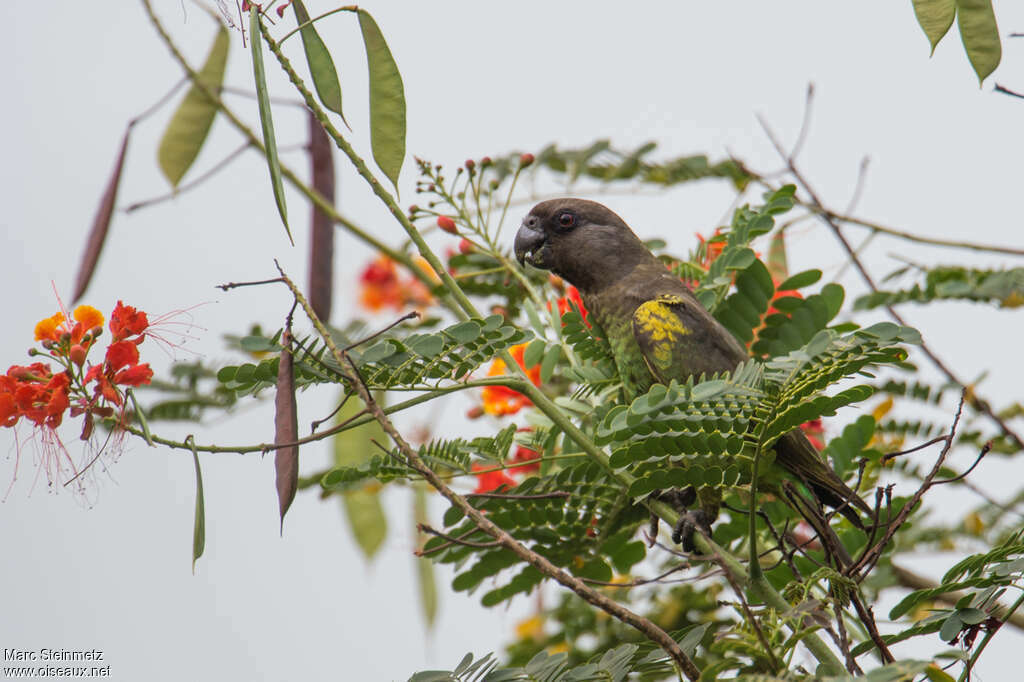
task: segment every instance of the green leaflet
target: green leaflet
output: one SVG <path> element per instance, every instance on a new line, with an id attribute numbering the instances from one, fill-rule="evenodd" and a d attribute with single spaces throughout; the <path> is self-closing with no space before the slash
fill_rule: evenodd
<path id="1" fill-rule="evenodd" d="M 930 43 L 932 55 L 936 46 L 948 31 L 954 19 L 956 12 L 956 0 L 913 0 L 913 6 L 916 17 Z"/>
<path id="2" fill-rule="evenodd" d="M 997 68 L 1001 58 L 1001 45 L 997 25 L 992 6 L 991 0 L 956 0 L 958 24 L 962 40 L 969 59 L 979 79 L 979 85 Z"/>
<path id="3" fill-rule="evenodd" d="M 351 490 L 343 494 L 342 501 L 346 516 L 355 541 L 368 559 L 373 557 L 380 548 L 387 534 L 387 521 L 381 504 L 378 485 Z M 360 465 L 369 460 L 377 448 L 373 443 L 374 439 L 383 446 L 387 446 L 387 437 L 378 423 L 374 422 L 336 434 L 333 440 L 334 464 L 339 467 L 351 467 Z M 357 414 L 364 406 L 353 396 L 338 413 L 337 420 L 341 423 Z"/>
<path id="4" fill-rule="evenodd" d="M 369 84 L 371 143 L 375 162 L 396 188 L 405 153 L 406 121 L 406 106 L 402 80 L 396 64 L 375 20 L 365 10 L 359 9 L 358 14 L 360 27 L 365 45 L 369 74 Z"/>
<path id="5" fill-rule="evenodd" d="M 287 219 L 287 211 L 272 117 L 271 107 L 266 82 L 261 39 L 262 26 L 258 7 L 254 4 L 250 10 L 250 40 L 255 82 L 265 150 L 276 204 L 289 239 L 294 245 Z"/>
<path id="6" fill-rule="evenodd" d="M 158 163 L 164 175 L 173 187 L 177 187 L 181 179 L 196 159 L 213 123 L 217 110 L 217 104 L 206 96 L 194 83 L 172 117 L 162 137 L 158 150 Z M 215 92 L 219 90 L 223 82 L 230 41 L 228 31 L 222 26 L 216 36 L 206 60 L 198 74 L 200 80 Z"/>
<path id="7" fill-rule="evenodd" d="M 433 563 L 426 557 L 415 557 L 417 576 L 419 585 L 422 611 L 427 625 L 432 626 L 436 620 L 438 599 L 436 580 L 434 573 Z M 427 505 L 427 486 L 421 483 L 414 486 L 413 505 L 414 520 L 417 524 L 428 522 Z"/>
<path id="8" fill-rule="evenodd" d="M 203 486 L 200 464 L 197 452 L 193 449 L 192 451 L 196 476 L 196 495 L 194 525 L 192 559 L 192 569 L 194 574 L 196 561 L 202 556 L 205 546 L 205 508 Z M 189 441 L 194 447 L 194 441 Z"/>
<path id="9" fill-rule="evenodd" d="M 312 78 L 318 97 L 326 108 L 340 115 L 343 121 L 348 126 L 342 110 L 342 94 L 336 69 L 327 47 L 316 30 L 314 24 L 311 23 L 300 29 L 301 38 Z M 302 0 L 294 0 L 292 4 L 297 22 L 300 26 L 311 20 Z"/>

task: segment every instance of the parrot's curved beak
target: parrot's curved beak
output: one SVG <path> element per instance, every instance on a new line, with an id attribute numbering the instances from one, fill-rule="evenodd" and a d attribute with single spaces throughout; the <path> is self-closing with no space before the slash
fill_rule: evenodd
<path id="1" fill-rule="evenodd" d="M 533 216 L 528 216 L 523 222 L 516 236 L 514 243 L 514 249 L 516 257 L 520 264 L 529 264 L 542 269 L 546 269 L 550 266 L 545 263 L 548 250 L 547 235 L 539 227 L 539 221 Z"/>

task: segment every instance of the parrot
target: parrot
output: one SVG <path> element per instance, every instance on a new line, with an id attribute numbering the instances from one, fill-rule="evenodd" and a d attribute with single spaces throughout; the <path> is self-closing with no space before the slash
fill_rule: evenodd
<path id="1" fill-rule="evenodd" d="M 598 202 L 576 198 L 560 198 L 539 202 L 524 218 L 514 240 L 514 252 L 518 262 L 551 272 L 577 288 L 584 306 L 605 333 L 628 401 L 655 385 L 733 370 L 739 363 L 751 359 L 745 347 L 703 307 L 687 285 L 659 260 L 616 213 Z M 827 464 L 803 432 L 795 428 L 774 444 L 776 463 L 806 485 L 821 502 L 835 508 L 860 529 L 865 529 L 858 510 L 873 518 L 872 510 Z M 700 499 L 700 508 L 690 514 L 683 513 L 672 539 L 691 552 L 693 533 L 698 525 L 707 535 L 718 513 L 719 494 L 714 491 L 688 489 L 666 498 L 678 508 Z M 798 508 L 819 535 L 832 532 L 826 524 L 816 523 Z M 835 538 L 842 561 L 849 564 L 849 556 Z"/>

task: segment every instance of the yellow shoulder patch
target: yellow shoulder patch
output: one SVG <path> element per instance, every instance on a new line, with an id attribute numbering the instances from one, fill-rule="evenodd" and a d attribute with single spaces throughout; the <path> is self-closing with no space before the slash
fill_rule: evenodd
<path id="1" fill-rule="evenodd" d="M 671 366 L 673 359 L 673 350 L 680 337 L 690 332 L 671 308 L 672 304 L 683 303 L 680 298 L 672 296 L 661 296 L 656 299 L 641 304 L 633 314 L 633 333 L 638 337 L 642 337 L 641 346 L 647 346 L 647 360 L 655 365 L 659 370 L 664 370 Z"/>

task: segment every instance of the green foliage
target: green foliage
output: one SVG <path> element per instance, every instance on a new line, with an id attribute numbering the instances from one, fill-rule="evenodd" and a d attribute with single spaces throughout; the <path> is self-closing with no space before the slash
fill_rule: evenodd
<path id="1" fill-rule="evenodd" d="M 436 388 L 444 382 L 462 379 L 503 350 L 530 339 L 531 333 L 503 323 L 502 315 L 493 315 L 482 320 L 469 320 L 455 324 L 435 333 L 415 333 L 402 338 L 390 337 L 380 340 L 362 352 L 352 351 L 351 356 L 367 385 L 372 389 L 403 387 Z M 299 349 L 295 357 L 296 385 L 301 386 L 313 383 L 336 383 L 340 381 L 339 369 L 325 346 L 320 341 L 298 340 Z M 222 368 L 216 376 L 228 388 L 238 393 L 254 392 L 272 385 L 276 379 L 277 357 L 266 359 L 257 364 L 250 363 Z M 248 349 L 272 350 L 278 345 L 275 338 L 250 337 L 242 341 Z"/>
<path id="2" fill-rule="evenodd" d="M 258 106 L 263 138 L 263 144 L 271 180 L 271 184 L 278 212 L 290 241 L 293 241 L 288 223 L 286 201 L 284 193 L 281 170 L 272 115 L 269 93 L 267 89 L 265 68 L 262 51 L 262 34 L 264 30 L 259 7 L 253 5 L 250 9 L 249 17 L 250 25 L 250 44 Z"/>
<path id="3" fill-rule="evenodd" d="M 480 437 L 468 440 L 459 438 L 450 440 L 434 440 L 419 447 L 418 454 L 434 471 L 449 471 L 467 473 L 472 469 L 472 460 L 474 455 L 494 463 L 499 463 L 506 459 L 513 443 L 517 427 L 511 423 L 492 438 Z M 384 483 L 396 480 L 405 480 L 419 475 L 405 464 L 397 449 L 386 454 L 369 457 L 360 466 L 338 466 L 325 474 L 320 482 L 326 490 L 345 490 L 353 488 L 353 484 L 360 483 L 372 478 Z"/>
<path id="4" fill-rule="evenodd" d="M 294 11 L 297 23 L 301 26 L 300 33 L 312 80 L 321 103 L 328 109 L 340 115 L 345 121 L 342 107 L 342 93 L 335 65 L 325 44 L 316 29 L 316 25 L 310 22 L 310 17 L 302 0 L 294 0 L 291 4 Z"/>
<path id="5" fill-rule="evenodd" d="M 161 171 L 173 187 L 177 187 L 180 181 L 196 159 L 209 133 L 217 113 L 217 104 L 198 86 L 193 84 L 172 117 L 161 139 L 158 151 L 158 161 Z M 229 32 L 226 28 L 220 27 L 206 59 L 199 72 L 199 78 L 206 88 L 217 94 L 223 82 L 230 42 Z"/>
<path id="6" fill-rule="evenodd" d="M 616 406 L 605 417 L 596 433 L 596 442 L 612 444 L 612 465 L 619 468 L 648 462 L 631 472 L 638 478 L 630 489 L 631 496 L 643 495 L 654 490 L 688 485 L 729 486 L 749 479 L 750 445 L 760 442 L 766 448 L 785 433 L 803 423 L 831 414 L 843 406 L 866 399 L 872 392 L 869 386 L 857 385 L 830 396 L 821 394 L 826 388 L 871 366 L 900 362 L 906 353 L 898 344 L 918 342 L 916 331 L 884 322 L 843 336 L 831 330 L 820 331 L 805 347 L 765 363 L 747 362 L 733 372 L 681 384 L 655 385 L 647 394 L 637 397 L 630 406 Z M 666 468 L 668 461 L 679 466 Z"/>
<path id="7" fill-rule="evenodd" d="M 711 264 L 706 274 L 694 292 L 701 304 L 711 312 L 717 314 L 717 309 L 728 294 L 735 275 L 752 267 L 758 269 L 750 274 L 751 283 L 758 286 L 747 286 L 746 290 L 751 297 L 760 300 L 760 295 L 769 288 L 764 282 L 763 264 L 755 265 L 759 262 L 755 253 L 749 246 L 752 240 L 771 231 L 774 226 L 774 216 L 792 209 L 796 187 L 792 185 L 786 185 L 778 190 L 764 194 L 764 206 L 754 209 L 744 205 L 735 211 L 729 230 L 725 233 L 726 243 L 720 254 Z"/>
<path id="8" fill-rule="evenodd" d="M 951 642 L 959 636 L 961 631 L 980 624 L 993 616 L 1000 616 L 996 608 L 999 599 L 1009 587 L 1020 587 L 1024 572 L 1024 545 L 1021 541 L 1024 535 L 1020 530 L 990 551 L 969 556 L 957 563 L 946 572 L 938 586 L 911 592 L 890 611 L 890 618 L 899 618 L 920 605 L 942 595 L 969 589 L 969 593 L 959 599 L 954 609 L 942 611 L 941 616 L 931 622 L 937 626 L 942 640 Z"/>
<path id="9" fill-rule="evenodd" d="M 548 476 L 528 478 L 502 496 L 474 498 L 474 505 L 486 513 L 490 520 L 555 564 L 581 577 L 603 581 L 612 579 L 612 567 L 623 573 L 646 555 L 644 543 L 630 539 L 637 525 L 647 517 L 642 510 L 624 506 L 623 491 L 600 475 L 596 464 L 587 463 L 570 467 Z M 454 543 L 439 537 L 428 540 L 422 552 L 438 562 L 456 564 L 459 570 L 453 582 L 455 591 L 476 589 L 484 580 L 521 564 L 519 558 L 502 548 Z M 543 577 L 530 565 L 482 597 L 482 604 L 490 606 L 532 589 Z M 485 543 L 490 538 L 453 506 L 444 517 L 445 534 L 462 542 Z"/>
<path id="10" fill-rule="evenodd" d="M 391 52 L 377 24 L 370 14 L 362 9 L 358 9 L 358 18 L 366 52 L 369 75 L 369 92 L 371 143 L 374 159 L 380 169 L 396 188 L 405 155 L 406 139 L 406 106 L 403 81 Z"/>
<path id="11" fill-rule="evenodd" d="M 155 379 L 148 385 L 137 388 L 148 393 L 159 392 L 166 395 L 147 406 L 146 416 L 151 421 L 195 421 L 201 418 L 207 410 L 229 410 L 236 402 L 236 394 L 216 382 L 216 373 L 198 361 L 185 363 L 176 363 L 170 367 L 170 380 Z"/>
<path id="12" fill-rule="evenodd" d="M 933 55 L 937 45 L 949 30 L 955 17 L 958 21 L 958 25 L 964 47 L 970 62 L 981 83 L 998 65 L 1001 58 L 1001 43 L 991 0 L 913 0 L 915 15 L 931 46 Z"/>
<path id="13" fill-rule="evenodd" d="M 452 671 L 426 671 L 417 673 L 410 677 L 410 682 L 580 682 L 592 680 L 606 680 L 610 682 L 624 682 L 631 673 L 656 674 L 666 675 L 672 672 L 671 662 L 661 649 L 643 648 L 636 644 L 623 644 L 595 656 L 590 662 L 574 665 L 570 664 L 566 653 L 550 654 L 540 651 L 524 665 L 520 667 L 499 668 L 497 661 L 490 654 L 474 662 L 472 654 L 467 654 Z M 679 642 L 684 651 L 691 655 L 693 647 L 686 646 L 688 637 Z"/>
<path id="14" fill-rule="evenodd" d="M 1024 267 L 999 270 L 966 268 L 957 266 L 942 266 L 924 270 L 924 282 L 915 284 L 911 288 L 891 291 L 878 291 L 859 297 L 853 305 L 856 310 L 865 310 L 907 302 L 928 303 L 937 300 L 961 300 L 992 303 L 1003 308 L 1015 308 L 1024 305 Z"/>

